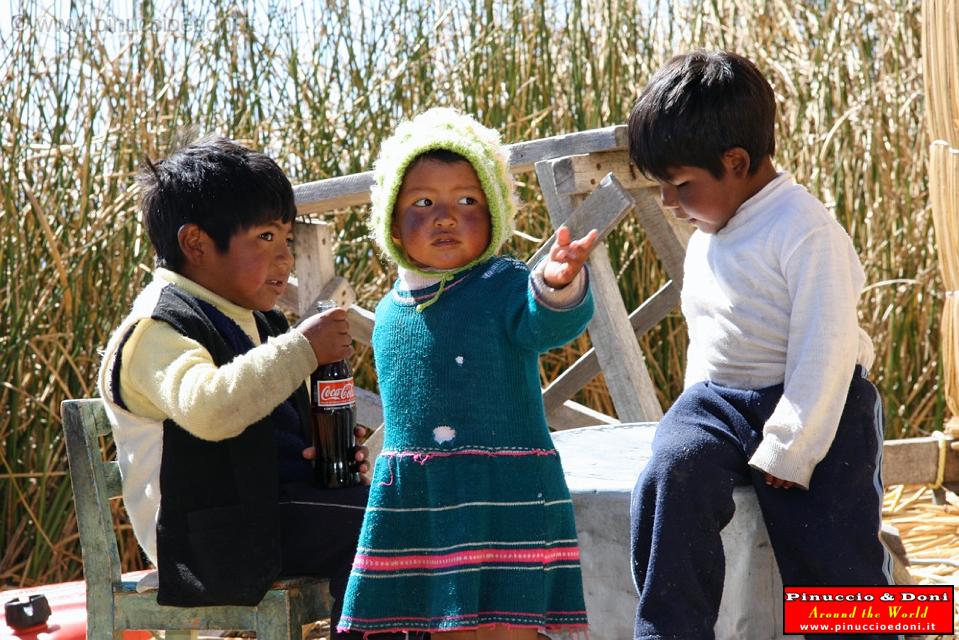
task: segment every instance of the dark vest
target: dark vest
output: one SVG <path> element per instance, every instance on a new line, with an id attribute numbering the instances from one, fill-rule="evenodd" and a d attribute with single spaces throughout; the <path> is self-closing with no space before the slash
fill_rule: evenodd
<path id="1" fill-rule="evenodd" d="M 160 479 L 161 503 L 157 527 L 157 547 L 159 582 L 158 604 L 181 606 L 227 605 L 257 605 L 281 571 L 281 553 L 278 508 L 277 450 L 272 417 L 268 416 L 234 437 L 216 443 L 197 438 L 170 419 L 164 421 Z M 167 323 L 180 333 L 200 343 L 210 353 L 216 366 L 228 364 L 237 354 L 203 312 L 196 299 L 174 286 L 165 287 L 151 318 Z M 290 328 L 281 312 L 254 313 L 261 335 L 276 336 Z M 308 423 L 308 398 L 305 384 L 292 397 L 304 428 Z"/>

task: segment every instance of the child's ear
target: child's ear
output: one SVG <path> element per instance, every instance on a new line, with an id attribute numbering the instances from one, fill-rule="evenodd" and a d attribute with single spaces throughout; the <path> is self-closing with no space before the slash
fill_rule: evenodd
<path id="1" fill-rule="evenodd" d="M 394 217 L 391 222 L 390 226 L 390 230 L 391 238 L 394 244 L 398 247 L 402 247 L 402 240 L 397 219 Z"/>
<path id="2" fill-rule="evenodd" d="M 183 224 L 179 229 L 177 236 L 180 249 L 189 264 L 198 264 L 202 262 L 203 258 L 210 249 L 212 239 L 197 225 L 193 223 Z"/>
<path id="3" fill-rule="evenodd" d="M 734 147 L 724 152 L 722 159 L 723 164 L 727 172 L 731 172 L 734 177 L 742 179 L 748 176 L 751 164 L 749 153 L 743 147 Z"/>

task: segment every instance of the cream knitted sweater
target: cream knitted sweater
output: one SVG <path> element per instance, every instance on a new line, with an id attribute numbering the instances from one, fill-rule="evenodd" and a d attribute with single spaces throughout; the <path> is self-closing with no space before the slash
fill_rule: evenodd
<path id="1" fill-rule="evenodd" d="M 307 339 L 295 329 L 261 344 L 253 314 L 178 274 L 158 268 L 152 281 L 138 296 L 129 315 L 114 332 L 105 350 L 97 383 L 111 421 L 123 483 L 123 499 L 137 539 L 149 559 L 156 565 L 156 526 L 160 501 L 159 477 L 163 438 L 162 422 L 168 417 L 199 438 L 216 442 L 236 435 L 269 414 L 295 390 L 316 367 L 315 355 Z M 163 288 L 171 284 L 215 306 L 238 324 L 257 346 L 220 368 L 198 342 L 177 332 L 168 324 L 150 319 Z M 112 389 L 112 375 L 117 349 L 122 345 L 119 389 Z M 126 409 L 117 404 L 114 392 L 118 393 Z"/>

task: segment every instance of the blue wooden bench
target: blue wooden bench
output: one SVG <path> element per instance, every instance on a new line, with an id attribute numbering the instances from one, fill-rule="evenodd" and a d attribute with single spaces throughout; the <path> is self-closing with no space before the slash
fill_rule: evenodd
<path id="1" fill-rule="evenodd" d="M 122 581 L 119 552 L 109 501 L 122 495 L 118 463 L 103 456 L 109 444 L 112 428 L 100 398 L 64 401 L 61 410 L 81 544 L 87 608 L 87 637 L 93 639 L 122 638 L 122 629 L 165 630 L 167 640 L 196 637 L 196 630 L 211 629 L 252 630 L 260 640 L 285 639 L 301 640 L 303 626 L 329 616 L 330 602 L 327 581 L 313 578 L 296 578 L 277 581 L 257 606 L 219 606 L 188 608 L 157 605 L 155 591 L 137 593 L 135 583 Z"/>

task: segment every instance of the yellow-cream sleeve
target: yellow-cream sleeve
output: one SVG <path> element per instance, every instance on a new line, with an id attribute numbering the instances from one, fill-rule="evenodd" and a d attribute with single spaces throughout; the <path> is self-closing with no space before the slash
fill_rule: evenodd
<path id="1" fill-rule="evenodd" d="M 145 318 L 137 324 L 122 350 L 120 376 L 120 397 L 132 413 L 156 419 L 171 418 L 190 433 L 204 440 L 217 441 L 238 435 L 248 426 L 267 416 L 296 390 L 317 366 L 315 355 L 309 342 L 302 333 L 293 329 L 262 344 L 218 367 L 207 350 L 195 340 L 182 335 L 167 323 Z"/>

